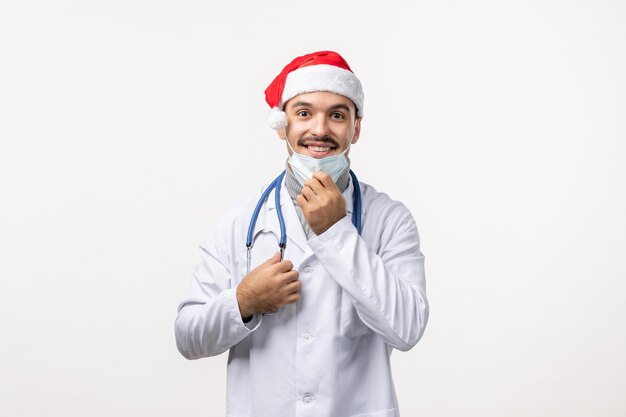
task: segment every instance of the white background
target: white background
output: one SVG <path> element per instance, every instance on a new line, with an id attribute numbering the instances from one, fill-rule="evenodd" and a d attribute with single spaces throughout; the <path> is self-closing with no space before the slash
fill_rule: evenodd
<path id="1" fill-rule="evenodd" d="M 402 416 L 622 416 L 626 414 L 626 186 L 626 4 L 621 1 L 525 1 L 309 2 L 269 1 L 230 2 L 184 1 L 1 1 L 0 12 L 0 411 L 3 416 L 223 416 L 226 356 L 186 362 L 176 351 L 173 328 L 177 305 L 186 293 L 191 270 L 199 258 L 197 248 L 219 213 L 275 176 L 282 168 L 287 151 L 266 123 L 265 87 L 293 56 L 329 48 L 343 53 L 365 87 L 366 105 L 361 139 L 351 152 L 353 167 L 361 179 L 405 203 L 416 217 L 426 258 L 431 320 L 423 340 L 409 353 L 393 353 L 394 374 Z"/>

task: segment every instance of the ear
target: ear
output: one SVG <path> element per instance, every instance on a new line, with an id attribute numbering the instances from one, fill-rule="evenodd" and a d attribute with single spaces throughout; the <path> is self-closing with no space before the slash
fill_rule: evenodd
<path id="1" fill-rule="evenodd" d="M 355 144 L 358 140 L 360 136 L 361 126 L 361 122 L 362 118 L 361 117 L 357 117 L 355 121 L 355 125 L 354 134 L 352 139 L 351 144 Z"/>
<path id="2" fill-rule="evenodd" d="M 285 140 L 287 135 L 286 133 L 286 129 L 284 128 L 277 130 L 277 133 L 280 139 Z"/>

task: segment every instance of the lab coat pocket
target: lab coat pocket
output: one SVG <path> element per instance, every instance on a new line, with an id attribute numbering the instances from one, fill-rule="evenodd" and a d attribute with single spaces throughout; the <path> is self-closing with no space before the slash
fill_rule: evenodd
<path id="1" fill-rule="evenodd" d="M 351 300 L 343 290 L 341 293 L 340 334 L 341 336 L 356 337 L 371 333 L 371 329 L 365 325 L 359 316 Z"/>

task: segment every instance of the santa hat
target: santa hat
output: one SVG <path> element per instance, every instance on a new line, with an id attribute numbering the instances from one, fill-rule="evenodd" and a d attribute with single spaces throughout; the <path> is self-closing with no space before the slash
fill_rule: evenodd
<path id="1" fill-rule="evenodd" d="M 347 63 L 338 53 L 331 51 L 320 51 L 298 57 L 286 66 L 265 90 L 266 101 L 272 109 L 267 120 L 273 129 L 278 130 L 287 126 L 287 117 L 283 109 L 286 102 L 297 95 L 310 92 L 325 91 L 342 95 L 352 100 L 357 108 L 357 115 L 362 118 L 363 112 L 364 97 L 360 81 L 354 74 Z"/>

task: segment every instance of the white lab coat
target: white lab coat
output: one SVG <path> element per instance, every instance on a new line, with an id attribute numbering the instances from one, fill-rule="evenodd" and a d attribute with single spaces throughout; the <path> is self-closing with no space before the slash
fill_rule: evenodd
<path id="1" fill-rule="evenodd" d="M 281 201 L 288 236 L 285 259 L 291 260 L 302 284 L 300 302 L 283 307 L 276 315 L 255 315 L 250 323 L 243 324 L 236 300 L 236 287 L 246 274 L 246 255 L 245 240 L 251 215 L 260 195 L 243 200 L 220 219 L 207 240 L 201 246 L 201 260 L 192 277 L 190 294 L 180 305 L 175 330 L 178 349 L 188 360 L 217 355 L 230 349 L 227 370 L 227 417 L 395 417 L 399 415 L 389 361 L 393 348 L 406 351 L 416 344 L 424 332 L 429 312 L 425 291 L 424 259 L 420 251 L 418 231 L 407 207 L 361 182 L 363 210 L 361 237 L 351 222 L 353 186 L 352 182 L 344 193 L 348 215 L 322 234 L 307 241 L 291 199 L 283 183 Z M 256 226 L 251 269 L 263 263 L 277 251 L 280 231 L 272 192 L 260 213 Z"/>

